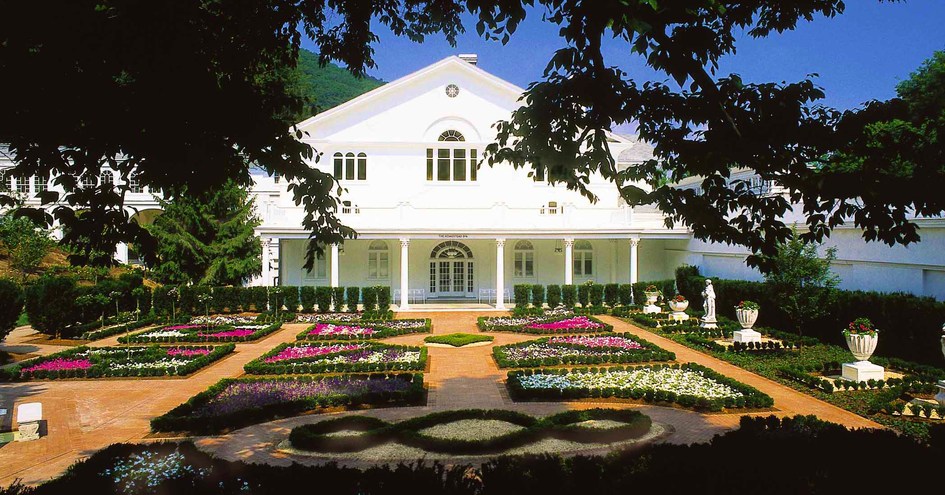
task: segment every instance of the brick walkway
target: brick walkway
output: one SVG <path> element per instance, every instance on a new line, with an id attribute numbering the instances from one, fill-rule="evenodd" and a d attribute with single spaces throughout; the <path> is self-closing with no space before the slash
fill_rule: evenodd
<path id="1" fill-rule="evenodd" d="M 234 354 L 186 378 L 156 379 L 76 380 L 0 384 L 0 406 L 12 410 L 15 403 L 42 401 L 49 431 L 40 441 L 8 444 L 0 448 L 0 486 L 5 486 L 18 477 L 26 483 L 34 484 L 58 475 L 74 462 L 112 443 L 142 441 L 149 434 L 149 419 L 166 412 L 222 378 L 241 376 L 243 365 L 283 342 L 291 342 L 306 325 L 292 324 L 258 342 L 238 345 Z M 492 345 L 466 348 L 429 348 L 430 367 L 425 378 L 430 390 L 427 406 L 371 410 L 365 414 L 393 420 L 425 414 L 432 411 L 461 408 L 508 408 L 536 415 L 545 415 L 569 409 L 600 407 L 637 408 L 676 431 L 666 441 L 680 443 L 708 441 L 714 435 L 737 427 L 741 414 L 702 414 L 679 409 L 616 403 L 514 403 L 508 398 L 503 384 L 505 375 L 491 359 Z M 777 414 L 815 414 L 821 418 L 854 427 L 879 427 L 875 423 L 614 318 L 601 317 L 620 331 L 628 331 L 676 353 L 679 361 L 699 363 L 753 386 L 774 397 Z M 224 458 L 285 464 L 291 460 L 273 450 L 273 446 L 286 438 L 291 427 L 324 418 L 325 415 L 296 417 L 249 427 L 225 436 L 200 439 L 198 444 Z M 399 316 L 405 318 L 431 317 L 436 335 L 458 332 L 476 333 L 476 312 L 453 312 L 449 313 L 409 313 Z M 494 332 L 496 346 L 529 340 L 536 336 Z M 384 340 L 389 343 L 422 345 L 424 335 L 407 335 Z M 95 342 L 94 346 L 115 345 L 118 336 Z"/>

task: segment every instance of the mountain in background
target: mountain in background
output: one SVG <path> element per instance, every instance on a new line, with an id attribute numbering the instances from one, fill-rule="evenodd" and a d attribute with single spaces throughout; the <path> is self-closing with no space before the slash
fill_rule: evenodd
<path id="1" fill-rule="evenodd" d="M 331 63 L 323 67 L 319 66 L 317 55 L 309 50 L 301 49 L 297 69 L 299 89 L 311 102 L 306 112 L 311 115 L 302 115 L 302 120 L 315 114 L 329 109 L 352 99 L 385 84 L 383 80 L 368 76 L 359 79 L 351 74 L 348 70 Z"/>

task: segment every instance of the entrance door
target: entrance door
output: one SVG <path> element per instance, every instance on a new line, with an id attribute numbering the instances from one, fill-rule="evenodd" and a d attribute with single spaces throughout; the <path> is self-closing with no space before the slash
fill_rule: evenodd
<path id="1" fill-rule="evenodd" d="M 434 297 L 472 297 L 474 292 L 474 263 L 471 250 L 464 244 L 456 241 L 447 241 L 435 247 L 431 253 L 430 272 L 430 295 Z"/>

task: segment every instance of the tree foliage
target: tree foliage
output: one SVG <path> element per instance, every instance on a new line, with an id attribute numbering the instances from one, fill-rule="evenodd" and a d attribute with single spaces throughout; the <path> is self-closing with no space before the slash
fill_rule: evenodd
<path id="1" fill-rule="evenodd" d="M 240 285 L 254 275 L 261 273 L 261 258 L 262 248 L 253 231 L 261 222 L 254 212 L 254 203 L 245 189 L 233 182 L 227 182 L 220 188 L 192 195 L 185 192 L 172 200 L 160 200 L 164 211 L 148 229 L 157 241 L 157 256 L 152 268 L 153 277 L 162 283 L 173 284 L 185 284 Z"/>
<path id="2" fill-rule="evenodd" d="M 0 305 L 0 342 L 15 328 L 23 307 L 24 300 L 23 291 L 17 283 L 12 280 L 5 278 L 0 278 Z"/>
<path id="3" fill-rule="evenodd" d="M 202 192 L 229 180 L 248 186 L 252 163 L 288 179 L 295 200 L 307 213 L 302 225 L 311 232 L 308 266 L 319 247 L 356 234 L 338 221 L 334 178 L 308 165 L 318 156 L 290 126 L 307 104 L 291 69 L 297 67 L 302 34 L 314 40 L 320 63 L 337 60 L 358 76 L 373 66 L 374 26 L 384 24 L 395 34 L 419 41 L 436 32 L 452 43 L 464 29 L 462 13 L 470 14 L 480 35 L 506 43 L 529 14 L 559 26 L 563 45 L 550 60 L 541 79 L 529 86 L 522 107 L 498 127 L 497 142 L 488 148 L 488 161 L 547 171 L 551 179 L 596 200 L 586 184 L 595 171 L 616 182 L 629 205 L 653 203 L 669 215 L 668 223 L 688 225 L 698 238 L 745 245 L 758 254 L 748 261 L 761 267 L 793 233 L 782 218 L 792 203 L 802 202 L 807 221 L 804 238 L 819 241 L 840 223 L 852 218 L 868 240 L 907 244 L 920 238 L 909 214 L 933 215 L 945 211 L 945 161 L 941 160 L 942 93 L 917 89 L 938 84 L 941 71 L 932 63 L 900 88 L 900 98 L 843 113 L 818 105 L 825 94 L 811 79 L 782 83 L 745 81 L 737 74 L 717 74 L 719 58 L 735 52 L 738 34 L 759 38 L 795 29 L 799 23 L 840 15 L 846 6 L 842 0 L 328 0 L 197 1 L 169 2 L 54 0 L 3 3 L 0 36 L 0 66 L 10 98 L 0 109 L 0 135 L 9 141 L 20 175 L 53 172 L 68 192 L 52 214 L 70 228 L 64 242 L 78 246 L 78 262 L 120 240 L 135 241 L 153 253 L 153 240 L 121 208 L 124 192 L 78 188 L 76 178 L 108 164 L 126 178 L 136 169 L 142 182 L 175 198 L 185 189 Z M 609 150 L 608 131 L 626 123 L 637 123 L 641 138 L 655 145 L 655 159 L 619 170 Z M 638 82 L 604 58 L 604 39 L 613 39 L 674 82 Z M 787 188 L 788 196 L 756 194 L 744 181 L 729 179 L 732 168 L 746 168 Z M 700 191 L 677 189 L 661 183 L 666 178 L 701 177 Z M 48 98 L 49 94 L 70 94 L 66 99 Z"/>
<path id="4" fill-rule="evenodd" d="M 769 259 L 767 265 L 771 269 L 764 275 L 773 299 L 797 333 L 802 335 L 805 324 L 829 313 L 831 308 L 829 307 L 835 296 L 835 292 L 840 280 L 831 270 L 831 263 L 836 259 L 836 248 L 827 248 L 821 258 L 816 244 L 804 240 L 795 229 L 788 240 L 778 245 L 776 254 Z"/>
<path id="5" fill-rule="evenodd" d="M 28 218 L 16 215 L 16 211 L 12 211 L 0 216 L 0 243 L 6 250 L 10 267 L 22 273 L 24 280 L 28 274 L 35 274 L 46 256 L 51 250 L 54 245 L 53 241 L 48 230 L 36 225 Z"/>

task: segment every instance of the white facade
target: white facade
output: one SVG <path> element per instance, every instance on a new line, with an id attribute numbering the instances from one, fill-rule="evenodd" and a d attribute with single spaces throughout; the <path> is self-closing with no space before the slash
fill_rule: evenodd
<path id="1" fill-rule="evenodd" d="M 677 265 L 692 264 L 713 277 L 759 279 L 761 275 L 744 264 L 748 252 L 742 248 L 698 241 L 685 228 L 666 229 L 663 214 L 650 207 L 626 207 L 613 183 L 595 175 L 588 186 L 600 199 L 594 205 L 577 193 L 529 177 L 529 172 L 506 165 L 473 167 L 495 137 L 494 122 L 509 118 L 523 90 L 502 80 L 457 57 L 450 57 L 301 123 L 307 141 L 322 157 L 310 164 L 332 174 L 340 173 L 343 222 L 358 231 L 358 238 L 330 248 L 310 273 L 302 268 L 308 233 L 300 226 L 305 212 L 295 205 L 284 181 L 257 175 L 253 193 L 262 222 L 257 232 L 263 245 L 263 272 L 251 285 L 392 286 L 397 303 L 406 308 L 413 300 L 492 300 L 520 283 L 559 284 L 585 282 L 620 283 L 671 278 Z M 851 226 L 838 228 L 826 244 L 840 248 L 834 270 L 843 278 L 842 288 L 908 292 L 945 299 L 945 219 L 917 219 L 923 242 L 907 247 L 862 242 L 859 230 Z M 620 167 L 650 159 L 653 149 L 632 137 L 612 135 L 610 146 Z M 128 209 L 146 218 L 157 213 L 158 204 L 145 188 L 128 195 Z M 21 188 L 31 204 L 38 187 L 35 178 L 25 185 L 7 177 L 8 187 Z M 756 183 L 760 194 L 779 194 L 770 184 Z M 127 262 L 128 248 L 119 246 L 116 258 Z M 698 187 L 698 178 L 683 181 L 678 187 Z M 748 172 L 737 172 L 732 179 L 752 180 Z"/>

